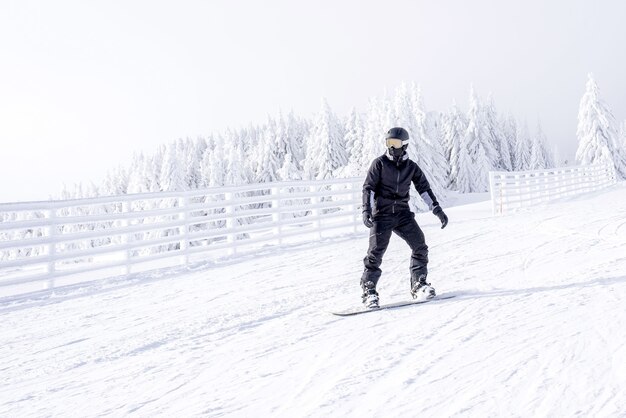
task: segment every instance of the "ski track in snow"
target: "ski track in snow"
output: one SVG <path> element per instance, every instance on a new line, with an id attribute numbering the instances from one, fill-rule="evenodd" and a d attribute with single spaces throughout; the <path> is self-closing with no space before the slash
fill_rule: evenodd
<path id="1" fill-rule="evenodd" d="M 360 304 L 359 280 L 367 243 L 367 232 L 278 251 L 209 268 L 163 270 L 141 276 L 142 281 L 113 282 L 112 286 L 86 285 L 79 289 L 0 301 L 0 416 L 243 416 L 301 417 L 316 416 L 463 416 L 576 416 L 613 417 L 626 415 L 626 183 L 622 183 L 604 192 L 561 201 L 510 215 L 491 217 L 488 201 L 449 209 L 450 225 L 442 231 L 431 213 L 416 215 L 430 245 L 430 280 L 439 292 L 458 295 L 450 300 L 345 318 L 332 316 L 327 312 Z M 409 298 L 409 249 L 395 235 L 385 257 L 379 291 L 383 303 Z"/>

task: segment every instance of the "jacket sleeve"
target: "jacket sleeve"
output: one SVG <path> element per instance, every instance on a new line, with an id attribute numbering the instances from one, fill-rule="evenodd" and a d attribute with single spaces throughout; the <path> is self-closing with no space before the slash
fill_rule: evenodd
<path id="1" fill-rule="evenodd" d="M 436 197 L 432 191 L 429 183 L 426 177 L 420 168 L 416 164 L 416 169 L 412 180 L 415 187 L 418 192 L 422 198 L 428 205 L 430 210 L 432 210 L 439 205 Z"/>
<path id="2" fill-rule="evenodd" d="M 381 168 L 379 159 L 375 159 L 372 163 L 369 169 L 363 186 L 362 205 L 362 211 L 371 213 L 374 205 L 374 198 L 375 192 L 380 180 Z"/>

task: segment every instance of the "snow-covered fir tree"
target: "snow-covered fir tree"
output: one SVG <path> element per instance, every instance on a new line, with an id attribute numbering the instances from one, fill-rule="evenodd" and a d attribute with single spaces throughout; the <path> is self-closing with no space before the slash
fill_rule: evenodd
<path id="1" fill-rule="evenodd" d="M 467 190 L 464 183 L 467 181 L 463 178 L 463 190 L 459 187 L 459 191 L 484 192 L 488 190 L 489 180 L 489 171 L 493 168 L 487 155 L 494 155 L 494 151 L 487 151 L 491 146 L 487 126 L 484 120 L 484 113 L 481 108 L 479 99 L 472 86 L 470 90 L 469 108 L 467 119 L 468 126 L 463 139 L 461 146 L 466 148 L 469 154 L 469 160 L 470 164 L 469 168 L 461 167 L 459 171 L 463 171 L 463 177 L 468 172 L 469 182 Z"/>
<path id="2" fill-rule="evenodd" d="M 248 183 L 251 176 L 246 171 L 244 148 L 242 137 L 236 132 L 228 130 L 225 136 L 228 145 L 227 150 L 226 172 L 224 178 L 224 185 L 239 185 Z"/>
<path id="3" fill-rule="evenodd" d="M 510 171 L 515 170 L 517 166 L 516 143 L 517 145 L 517 132 L 518 128 L 516 119 L 510 114 L 506 115 L 508 116 L 502 118 L 500 122 L 501 131 L 503 135 L 503 142 L 506 142 L 506 146 L 509 151 Z M 506 155 L 502 158 L 506 159 Z"/>
<path id="4" fill-rule="evenodd" d="M 101 195 L 182 190 L 243 183 L 274 181 L 287 178 L 327 178 L 339 176 L 363 176 L 373 159 L 385 153 L 384 137 L 388 129 L 395 126 L 403 126 L 411 136 L 409 154 L 424 170 L 436 194 L 443 200 L 445 188 L 456 188 L 463 191 L 483 191 L 486 187 L 488 170 L 497 167 L 504 169 L 524 169 L 543 165 L 540 155 L 530 153 L 540 149 L 532 141 L 545 144 L 545 136 L 532 137 L 519 126 L 511 115 L 497 123 L 498 117 L 492 98 L 482 109 L 478 96 L 472 91 L 470 111 L 467 119 L 456 107 L 449 113 L 426 111 L 421 94 L 413 82 L 410 88 L 403 83 L 393 93 L 371 98 L 365 114 L 354 108 L 341 120 L 332 111 L 325 99 L 314 120 L 297 116 L 291 111 L 286 115 L 280 112 L 262 125 L 248 124 L 245 128 L 229 129 L 222 133 L 210 133 L 205 137 L 180 139 L 168 145 L 161 145 L 151 154 L 136 154 L 128 167 L 113 169 L 91 194 Z M 88 187 L 77 184 L 71 191 L 72 197 L 85 197 Z M 625 146 L 618 137 L 614 155 L 621 155 Z M 626 159 L 614 157 L 616 166 Z M 466 145 L 465 153 L 461 152 L 462 144 Z M 418 205 L 421 199 L 413 199 Z"/>
<path id="5" fill-rule="evenodd" d="M 410 139 L 409 148 L 409 154 L 413 151 L 418 149 L 419 145 L 417 142 L 418 132 L 421 128 L 426 133 L 425 136 L 428 137 L 429 131 L 426 124 L 426 112 L 424 108 L 422 99 L 419 91 L 419 87 L 415 86 L 416 92 L 415 92 L 417 104 L 413 102 L 412 91 L 409 90 L 404 82 L 396 91 L 392 109 L 393 113 L 387 129 L 394 127 L 402 127 L 408 131 Z M 418 112 L 421 119 L 422 125 L 418 127 Z"/>
<path id="6" fill-rule="evenodd" d="M 445 188 L 448 182 L 448 164 L 444 154 L 443 148 L 438 138 L 432 136 L 435 131 L 429 124 L 427 117 L 427 113 L 419 87 L 415 85 L 412 85 L 410 96 L 410 108 L 412 113 L 415 117 L 413 132 L 408 132 L 411 136 L 408 149 L 409 155 L 420 167 L 426 175 L 430 184 L 432 190 L 441 202 L 445 202 L 446 197 Z M 413 199 L 414 204 L 416 205 L 415 209 L 425 209 L 424 202 L 420 199 Z"/>
<path id="7" fill-rule="evenodd" d="M 286 154 L 284 160 L 284 162 L 281 168 L 279 169 L 277 174 L 280 181 L 286 181 L 301 180 L 301 173 L 291 155 L 292 154 Z"/>
<path id="8" fill-rule="evenodd" d="M 277 180 L 277 172 L 281 165 L 281 158 L 279 152 L 279 144 L 284 147 L 284 143 L 280 137 L 282 134 L 281 129 L 273 118 L 269 118 L 269 121 L 260 139 L 256 158 L 257 162 L 254 178 L 254 182 L 262 183 L 263 182 L 272 182 Z"/>
<path id="9" fill-rule="evenodd" d="M 306 138 L 308 134 L 308 123 L 301 118 L 296 117 L 292 109 L 287 115 L 284 126 L 286 136 L 288 143 L 283 159 L 287 154 L 291 155 L 292 163 L 297 167 L 299 171 L 302 171 L 302 164 L 306 155 Z"/>
<path id="10" fill-rule="evenodd" d="M 160 191 L 160 184 L 159 180 L 160 164 L 159 153 L 146 157 L 142 169 L 142 173 L 146 187 L 148 192 L 156 192 Z"/>
<path id="11" fill-rule="evenodd" d="M 125 168 L 119 166 L 108 173 L 100 188 L 100 195 L 113 196 L 125 194 L 127 193 L 129 176 Z M 82 185 L 77 185 L 77 194 L 82 197 Z"/>
<path id="12" fill-rule="evenodd" d="M 197 189 L 201 187 L 201 181 L 202 183 L 200 168 L 201 160 L 203 153 L 207 146 L 206 141 L 202 138 L 198 138 L 194 140 L 187 138 L 184 148 L 181 153 L 184 157 L 185 179 L 188 189 Z"/>
<path id="13" fill-rule="evenodd" d="M 251 124 L 240 132 L 240 136 L 242 140 L 244 154 L 246 158 L 244 163 L 245 167 L 245 172 L 249 173 L 250 181 L 253 181 L 254 173 L 256 172 L 258 164 L 258 155 L 260 155 L 260 138 L 261 136 L 259 132 L 260 128 Z"/>
<path id="14" fill-rule="evenodd" d="M 344 127 L 344 141 L 348 154 L 348 163 L 344 172 L 345 176 L 349 177 L 363 175 L 363 170 L 364 130 L 363 123 L 360 115 L 354 106 L 350 111 Z"/>
<path id="15" fill-rule="evenodd" d="M 464 114 L 459 109 L 455 100 L 450 110 L 442 119 L 443 124 L 442 129 L 443 143 L 445 147 L 445 151 L 446 157 L 449 163 L 450 170 L 449 175 L 449 187 L 453 190 L 458 190 L 457 180 L 461 167 L 461 142 L 467 129 L 467 122 Z M 469 156 L 467 149 L 463 149 L 465 156 Z M 466 160 L 464 164 L 468 164 Z"/>
<path id="16" fill-rule="evenodd" d="M 551 151 L 547 148 L 546 141 L 546 137 L 540 123 L 538 123 L 536 131 L 532 138 L 532 144 L 531 148 L 529 169 L 533 170 L 537 170 L 549 168 L 553 168 L 554 166 Z"/>
<path id="17" fill-rule="evenodd" d="M 504 134 L 498 117 L 494 99 L 492 94 L 490 93 L 486 103 L 483 108 L 486 127 L 489 134 L 489 140 L 492 145 L 486 149 L 495 151 L 494 155 L 488 156 L 488 157 L 493 168 L 508 171 L 512 171 L 511 154 L 508 141 Z"/>
<path id="18" fill-rule="evenodd" d="M 378 98 L 374 97 L 369 99 L 368 111 L 366 116 L 364 125 L 363 146 L 362 154 L 360 160 L 355 161 L 355 164 L 360 164 L 362 168 L 361 174 L 365 174 L 370 165 L 373 160 L 385 152 L 385 134 L 389 128 L 383 126 L 382 108 Z"/>
<path id="19" fill-rule="evenodd" d="M 325 179 L 332 178 L 336 171 L 347 164 L 348 158 L 342 127 L 337 117 L 333 112 L 328 104 L 327 100 L 323 97 L 320 111 L 309 137 L 307 148 L 307 157 L 305 161 L 305 171 L 308 178 Z"/>
<path id="20" fill-rule="evenodd" d="M 579 108 L 577 133 L 578 141 L 578 148 L 576 154 L 576 161 L 583 165 L 592 164 L 606 164 L 613 165 L 618 175 L 622 178 L 626 178 L 626 156 L 620 147 L 615 119 L 608 105 L 601 99 L 598 87 L 591 74 L 589 74 L 585 92 L 581 100 Z"/>
<path id="21" fill-rule="evenodd" d="M 203 187 L 212 187 L 223 186 L 225 183 L 227 163 L 228 163 L 224 148 L 224 138 L 220 135 L 216 135 L 212 139 L 213 148 L 209 147 L 205 150 L 200 168 Z"/>
<path id="22" fill-rule="evenodd" d="M 161 180 L 160 184 L 161 188 L 161 191 L 179 191 L 186 190 L 187 186 L 185 182 L 185 172 L 180 159 L 176 143 L 171 143 L 167 148 L 164 157 L 159 176 Z"/>
<path id="23" fill-rule="evenodd" d="M 130 173 L 129 176 L 127 192 L 130 194 L 150 192 L 149 184 L 144 176 L 143 169 L 145 162 L 145 157 L 142 152 L 134 155 L 132 160 Z"/>
<path id="24" fill-rule="evenodd" d="M 527 122 L 525 120 L 523 124 L 517 124 L 515 152 L 515 171 L 525 171 L 531 169 L 531 156 L 532 142 L 529 131 Z"/>
<path id="25" fill-rule="evenodd" d="M 469 149 L 471 137 L 473 136 L 467 135 L 467 128 L 466 131 L 461 137 L 457 156 L 453 158 L 456 160 L 454 176 L 454 189 L 462 193 L 469 193 L 477 191 L 475 184 L 476 172 L 476 166 L 473 162 Z"/>

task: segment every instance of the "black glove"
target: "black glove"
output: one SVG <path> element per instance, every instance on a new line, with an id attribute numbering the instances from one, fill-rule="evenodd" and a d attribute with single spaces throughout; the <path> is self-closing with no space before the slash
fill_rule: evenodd
<path id="1" fill-rule="evenodd" d="M 448 223 L 448 218 L 441 207 L 440 206 L 436 206 L 433 210 L 433 214 L 437 216 L 441 222 L 442 226 L 441 225 L 441 229 L 445 228 Z"/>
<path id="2" fill-rule="evenodd" d="M 366 227 L 370 228 L 373 226 L 373 222 L 371 217 L 371 213 L 369 211 L 365 211 L 362 213 L 363 217 L 363 222 Z"/>

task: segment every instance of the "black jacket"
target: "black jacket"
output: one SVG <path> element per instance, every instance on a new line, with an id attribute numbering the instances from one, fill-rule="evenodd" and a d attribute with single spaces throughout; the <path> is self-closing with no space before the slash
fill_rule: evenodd
<path id="1" fill-rule="evenodd" d="M 412 182 L 421 197 L 428 203 L 431 210 L 438 205 L 436 198 L 425 175 L 416 163 L 408 158 L 406 152 L 400 162 L 394 162 L 389 155 L 385 154 L 377 158 L 372 162 L 363 186 L 363 212 L 369 212 L 373 215 L 395 214 L 401 211 L 409 211 L 410 187 Z"/>

